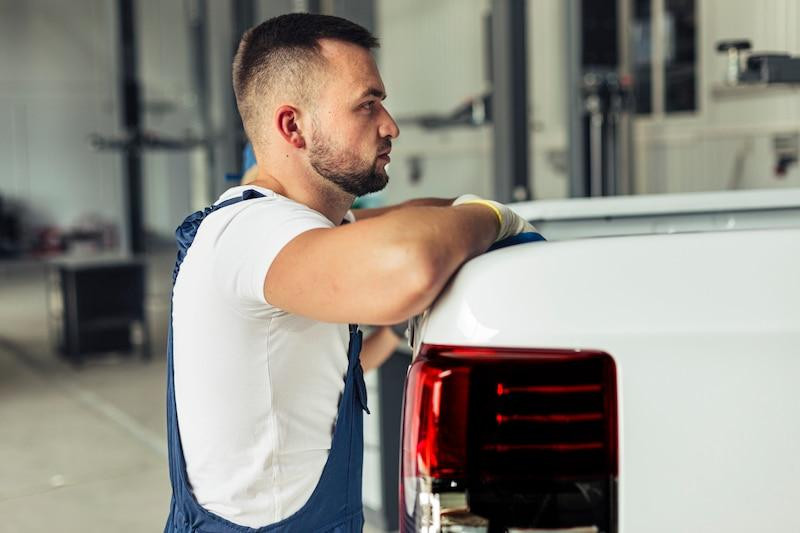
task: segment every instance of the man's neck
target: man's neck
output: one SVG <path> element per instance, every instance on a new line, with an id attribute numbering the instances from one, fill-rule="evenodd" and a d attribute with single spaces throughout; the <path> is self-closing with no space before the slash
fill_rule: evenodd
<path id="1" fill-rule="evenodd" d="M 322 214 L 336 225 L 340 225 L 346 213 L 352 204 L 354 197 L 338 189 L 335 185 L 326 181 L 317 175 L 303 183 L 299 183 L 291 180 L 282 180 L 259 169 L 258 177 L 249 184 L 266 188 L 317 211 Z"/>

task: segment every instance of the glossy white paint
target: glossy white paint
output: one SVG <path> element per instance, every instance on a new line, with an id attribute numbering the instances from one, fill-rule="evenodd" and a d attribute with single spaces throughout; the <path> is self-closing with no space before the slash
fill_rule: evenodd
<path id="1" fill-rule="evenodd" d="M 566 200 L 545 200 L 512 204 L 514 210 L 531 222 L 550 240 L 562 240 L 597 236 L 663 234 L 692 231 L 719 231 L 787 227 L 800 227 L 800 189 L 733 191 L 678 194 L 664 194 L 591 198 L 577 198 Z"/>
<path id="2" fill-rule="evenodd" d="M 513 205 L 516 212 L 530 220 L 539 220 L 544 221 L 589 218 L 643 216 L 649 217 L 679 214 L 708 214 L 720 212 L 771 211 L 790 208 L 795 209 L 800 208 L 800 189 L 791 189 L 769 190 L 710 192 L 703 192 L 679 194 L 658 194 L 593 198 L 574 198 L 563 200 L 542 200 L 517 203 Z"/>
<path id="3" fill-rule="evenodd" d="M 482 255 L 466 264 L 416 325 L 415 348 L 424 343 L 505 347 L 584 348 L 606 351 L 616 360 L 618 370 L 620 429 L 620 532 L 800 531 L 800 515 L 794 510 L 800 494 L 800 387 L 796 386 L 800 370 L 800 228 L 601 238 L 519 245 Z"/>

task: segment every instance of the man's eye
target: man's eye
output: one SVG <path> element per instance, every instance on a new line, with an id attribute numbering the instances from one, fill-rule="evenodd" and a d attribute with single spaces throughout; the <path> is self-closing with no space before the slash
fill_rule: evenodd
<path id="1" fill-rule="evenodd" d="M 372 109 L 374 106 L 375 102 L 373 101 L 368 101 L 361 105 L 361 107 L 368 110 L 372 110 Z"/>

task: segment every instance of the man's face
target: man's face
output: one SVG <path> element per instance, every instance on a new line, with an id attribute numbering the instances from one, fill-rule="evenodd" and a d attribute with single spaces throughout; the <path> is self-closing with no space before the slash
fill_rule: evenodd
<path id="1" fill-rule="evenodd" d="M 319 92 L 319 98 L 313 118 L 309 162 L 316 172 L 349 194 L 360 196 L 383 189 L 389 180 L 385 167 L 390 160 L 391 140 L 399 135 L 397 125 L 382 104 L 385 94 L 384 87 L 371 53 L 358 46 L 333 40 L 321 40 L 322 53 L 328 62 L 325 76 L 326 82 Z"/>

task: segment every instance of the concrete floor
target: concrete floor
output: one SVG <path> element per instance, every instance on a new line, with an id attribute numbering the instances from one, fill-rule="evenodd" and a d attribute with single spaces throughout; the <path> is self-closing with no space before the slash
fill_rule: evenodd
<path id="1" fill-rule="evenodd" d="M 0 533 L 42 532 L 79 533 L 106 532 L 161 532 L 168 509 L 170 493 L 166 456 L 165 413 L 165 328 L 173 253 L 168 251 L 149 258 L 147 307 L 152 337 L 152 359 L 146 363 L 135 355 L 110 354 L 91 358 L 78 370 L 54 355 L 48 333 L 47 290 L 44 282 L 46 269 L 42 263 L 0 263 L 0 518 Z M 368 525 L 365 532 L 381 533 Z"/>

